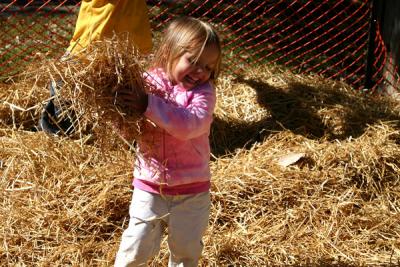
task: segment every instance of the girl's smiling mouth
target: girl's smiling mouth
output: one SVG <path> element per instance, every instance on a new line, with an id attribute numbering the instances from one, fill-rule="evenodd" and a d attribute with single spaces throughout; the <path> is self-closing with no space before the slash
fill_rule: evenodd
<path id="1" fill-rule="evenodd" d="M 195 79 L 193 78 L 188 75 L 186 75 L 184 79 L 184 82 L 193 86 L 195 86 L 199 84 L 199 80 L 197 79 Z"/>

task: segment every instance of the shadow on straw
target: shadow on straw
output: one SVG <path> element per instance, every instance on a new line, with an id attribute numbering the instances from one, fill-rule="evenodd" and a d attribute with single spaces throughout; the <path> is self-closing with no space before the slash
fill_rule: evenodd
<path id="1" fill-rule="evenodd" d="M 257 93 L 257 103 L 269 111 L 271 115 L 257 121 L 249 122 L 226 120 L 219 118 L 215 118 L 212 128 L 211 141 L 213 154 L 218 157 L 231 154 L 238 148 L 248 149 L 257 142 L 261 142 L 272 133 L 288 130 L 296 134 L 315 140 L 319 139 L 328 141 L 343 140 L 350 138 L 356 138 L 362 135 L 368 126 L 380 121 L 400 121 L 400 116 L 395 110 L 393 101 L 385 97 L 368 95 L 350 88 L 346 88 L 337 83 L 324 84 L 320 82 L 308 84 L 288 79 L 287 85 L 283 88 L 272 86 L 266 82 L 254 79 L 246 79 L 238 76 L 237 82 L 250 86 Z"/>

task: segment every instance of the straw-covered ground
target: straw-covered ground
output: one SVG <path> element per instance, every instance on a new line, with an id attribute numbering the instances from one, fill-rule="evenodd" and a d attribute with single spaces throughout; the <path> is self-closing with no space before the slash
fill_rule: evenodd
<path id="1" fill-rule="evenodd" d="M 400 114 L 399 105 L 386 98 L 355 91 L 345 84 L 316 77 L 295 75 L 267 66 L 258 66 L 239 76 L 221 75 L 218 86 L 218 102 L 211 134 L 212 148 L 212 209 L 208 231 L 204 239 L 205 246 L 201 266 L 343 266 L 398 265 L 400 261 Z M 15 82 L 1 85 L 0 122 L 0 236 L 0 266 L 111 266 L 124 228 L 127 226 L 128 207 L 131 196 L 131 171 L 134 154 L 111 128 L 106 128 L 107 142 L 97 142 L 96 131 L 73 138 L 49 135 L 34 129 L 48 96 L 46 75 L 32 73 Z M 164 239 L 162 249 L 151 266 L 165 266 L 169 255 Z"/>

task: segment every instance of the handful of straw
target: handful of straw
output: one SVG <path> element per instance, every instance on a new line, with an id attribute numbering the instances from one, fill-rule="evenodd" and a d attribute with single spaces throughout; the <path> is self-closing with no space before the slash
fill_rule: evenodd
<path id="1" fill-rule="evenodd" d="M 137 101 L 145 101 L 143 95 L 149 91 L 149 85 L 143 78 L 144 61 L 136 49 L 126 41 L 114 37 L 113 39 L 94 42 L 79 54 L 66 60 L 50 64 L 48 69 L 51 81 L 56 84 L 61 84 L 55 92 L 54 102 L 63 108 L 63 112 L 71 112 L 75 113 L 73 125 L 76 134 L 81 135 L 89 130 L 94 130 L 100 138 L 104 135 L 106 128 L 117 128 L 121 137 L 132 141 L 140 132 L 140 123 L 143 111 L 135 110 L 134 105 L 127 107 L 117 105 L 116 100 L 119 91 L 130 92 L 137 96 Z M 142 107 L 144 103 L 135 103 Z M 67 101 L 68 105 L 61 105 Z"/>

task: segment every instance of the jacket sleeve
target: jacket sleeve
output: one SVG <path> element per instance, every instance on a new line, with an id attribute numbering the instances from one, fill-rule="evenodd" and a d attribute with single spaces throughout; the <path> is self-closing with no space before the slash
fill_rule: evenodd
<path id="1" fill-rule="evenodd" d="M 149 95 L 148 102 L 148 107 L 144 115 L 159 127 L 167 131 L 171 135 L 178 139 L 185 140 L 192 139 L 204 134 L 209 133 L 210 127 L 212 122 L 216 99 L 214 88 L 209 83 L 207 85 L 197 89 L 193 94 L 193 96 L 188 106 L 184 107 L 176 106 L 165 101 L 164 99 L 154 95 Z"/>

